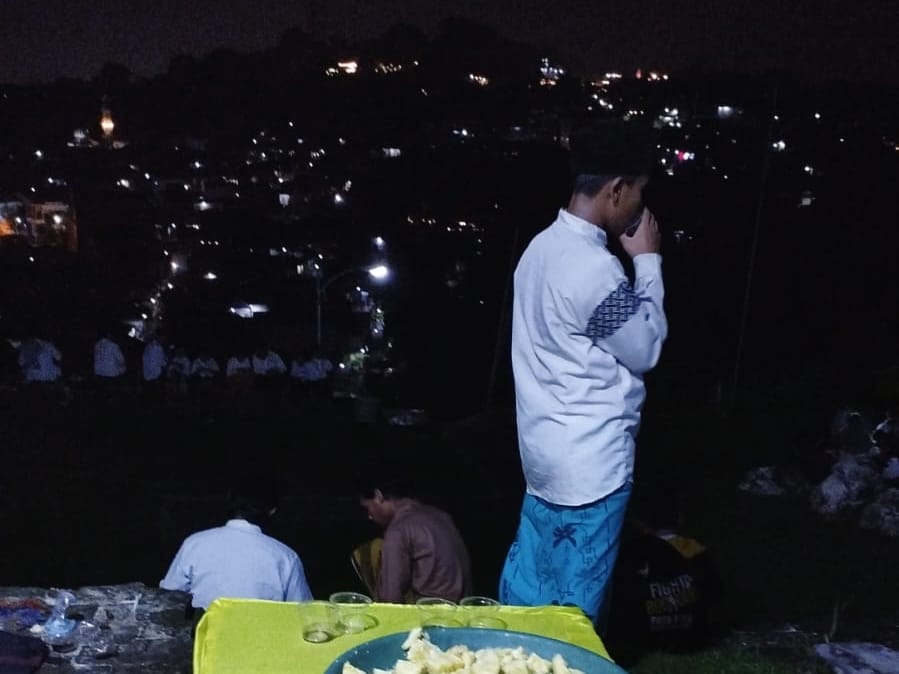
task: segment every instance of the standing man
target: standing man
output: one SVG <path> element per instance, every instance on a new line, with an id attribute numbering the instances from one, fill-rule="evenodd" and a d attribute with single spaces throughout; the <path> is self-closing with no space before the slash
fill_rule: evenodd
<path id="1" fill-rule="evenodd" d="M 613 122 L 580 132 L 571 138 L 571 158 L 574 186 L 570 201 L 551 225 L 532 240 L 515 270 L 512 341 L 519 447 L 527 487 L 518 531 L 508 554 L 499 584 L 502 603 L 524 605 L 575 604 L 602 627 L 606 601 L 633 476 L 635 443 L 645 391 L 642 375 L 656 365 L 667 330 L 663 307 L 659 228 L 653 214 L 643 207 L 642 193 L 653 161 L 648 136 L 631 123 Z M 609 240 L 617 240 L 633 261 L 636 279 L 631 283 L 619 261 L 608 249 Z"/>

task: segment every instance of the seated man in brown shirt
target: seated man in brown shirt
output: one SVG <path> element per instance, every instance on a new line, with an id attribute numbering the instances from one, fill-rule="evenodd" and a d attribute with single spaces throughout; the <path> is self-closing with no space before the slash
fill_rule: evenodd
<path id="1" fill-rule="evenodd" d="M 369 588 L 378 602 L 411 603 L 422 597 L 438 597 L 456 601 L 471 593 L 471 564 L 466 546 L 452 519 L 446 512 L 418 501 L 400 476 L 385 478 L 378 477 L 378 471 L 367 471 L 357 484 L 361 503 L 371 521 L 384 528 L 384 537 L 377 555 L 377 543 L 363 546 L 354 553 L 354 560 L 363 579 L 369 574 Z"/>

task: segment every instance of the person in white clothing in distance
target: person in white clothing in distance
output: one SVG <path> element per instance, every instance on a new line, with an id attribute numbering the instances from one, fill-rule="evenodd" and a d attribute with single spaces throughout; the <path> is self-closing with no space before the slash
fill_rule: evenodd
<path id="1" fill-rule="evenodd" d="M 158 333 L 151 335 L 145 346 L 142 355 L 142 374 L 144 382 L 159 382 L 165 372 L 167 363 L 167 358 L 162 335 Z"/>
<path id="2" fill-rule="evenodd" d="M 193 361 L 191 365 L 190 376 L 199 379 L 212 379 L 216 377 L 220 374 L 220 368 L 217 361 L 207 351 L 203 350 L 199 354 Z"/>
<path id="3" fill-rule="evenodd" d="M 527 488 L 518 531 L 509 551 L 500 580 L 500 600 L 505 604 L 531 605 L 566 604 L 579 606 L 602 631 L 610 583 L 633 476 L 636 437 L 645 393 L 643 375 L 656 365 L 668 329 L 663 307 L 659 227 L 653 214 L 643 206 L 642 194 L 654 162 L 648 132 L 632 123 L 614 121 L 600 124 L 572 135 L 569 148 L 574 184 L 570 201 L 552 224 L 533 239 L 521 257 L 514 275 L 512 350 L 519 448 Z M 607 248 L 614 240 L 633 261 L 634 279 L 632 283 L 618 258 Z"/>
<path id="4" fill-rule="evenodd" d="M 287 370 L 286 365 L 280 355 L 263 344 L 254 354 L 252 358 L 252 364 L 255 375 L 271 377 L 286 374 Z"/>
<path id="5" fill-rule="evenodd" d="M 110 380 L 117 379 L 123 376 L 127 370 L 125 358 L 121 348 L 112 338 L 111 333 L 107 332 L 94 344 L 94 375 L 102 380 Z"/>
<path id="6" fill-rule="evenodd" d="M 62 355 L 57 348 L 51 341 L 33 336 L 23 341 L 19 348 L 18 360 L 25 382 L 55 382 L 60 378 L 62 373 L 59 363 L 62 359 Z"/>
<path id="7" fill-rule="evenodd" d="M 232 377 L 251 376 L 254 374 L 252 361 L 250 356 L 242 353 L 230 357 L 227 361 L 226 366 L 226 377 L 230 378 Z"/>

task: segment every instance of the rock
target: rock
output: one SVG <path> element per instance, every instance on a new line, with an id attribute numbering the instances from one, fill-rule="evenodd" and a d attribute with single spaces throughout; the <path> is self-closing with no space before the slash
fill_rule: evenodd
<path id="1" fill-rule="evenodd" d="M 872 503 L 865 507 L 859 524 L 864 528 L 876 530 L 885 535 L 895 537 L 899 536 L 899 488 L 885 489 Z"/>
<path id="2" fill-rule="evenodd" d="M 899 674 L 899 652 L 879 644 L 860 642 L 839 643 L 819 644 L 814 647 L 814 652 L 828 663 L 837 674 Z"/>
<path id="3" fill-rule="evenodd" d="M 75 599 L 70 606 L 68 615 L 80 617 L 76 642 L 70 650 L 53 650 L 40 671 L 67 673 L 84 672 L 89 674 L 113 672 L 151 674 L 190 672 L 192 652 L 192 622 L 184 616 L 190 597 L 187 593 L 166 591 L 136 583 L 122 585 L 92 586 L 74 590 Z M 0 599 L 37 598 L 52 606 L 58 593 L 55 589 L 24 587 L 0 587 Z"/>
<path id="4" fill-rule="evenodd" d="M 811 508 L 821 514 L 834 515 L 850 509 L 860 507 L 872 490 L 876 488 L 879 478 L 879 471 L 867 455 L 859 456 L 843 453 L 834 465 L 830 475 L 822 483 L 812 490 L 810 501 Z"/>
<path id="5" fill-rule="evenodd" d="M 884 480 L 891 481 L 899 481 L 899 458 L 895 457 L 891 457 L 884 468 L 882 476 Z"/>
<path id="6" fill-rule="evenodd" d="M 872 433 L 872 439 L 877 446 L 886 453 L 899 453 L 899 418 L 888 414 L 886 418 L 877 425 Z"/>
<path id="7" fill-rule="evenodd" d="M 738 489 L 745 492 L 760 496 L 778 496 L 786 493 L 786 488 L 778 481 L 776 467 L 772 466 L 763 466 L 750 469 L 742 481 L 738 484 Z"/>

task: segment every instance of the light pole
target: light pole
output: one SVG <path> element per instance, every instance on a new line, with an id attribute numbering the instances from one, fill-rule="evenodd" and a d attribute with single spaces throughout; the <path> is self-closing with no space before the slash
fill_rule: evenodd
<path id="1" fill-rule="evenodd" d="M 315 275 L 316 330 L 316 344 L 321 347 L 322 339 L 322 305 L 326 289 L 337 280 L 347 275 L 361 271 L 367 272 L 372 279 L 379 281 L 384 281 L 390 274 L 390 270 L 385 264 L 378 264 L 368 267 L 353 267 L 340 272 L 323 282 L 321 272 Z"/>

